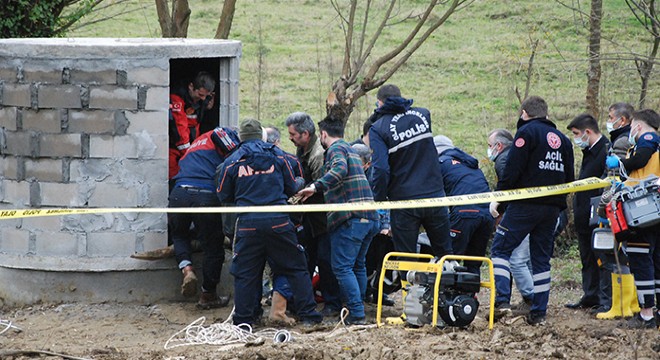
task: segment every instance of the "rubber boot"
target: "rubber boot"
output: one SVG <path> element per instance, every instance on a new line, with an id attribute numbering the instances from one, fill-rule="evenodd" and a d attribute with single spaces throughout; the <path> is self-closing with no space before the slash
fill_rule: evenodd
<path id="1" fill-rule="evenodd" d="M 639 301 L 634 282 L 634 275 L 629 274 L 624 276 L 623 280 L 624 292 L 624 298 L 626 295 L 625 290 L 627 286 L 631 288 L 629 300 L 630 315 L 623 315 L 626 316 L 632 316 L 636 313 L 642 312 L 639 305 Z"/>
<path id="2" fill-rule="evenodd" d="M 619 317 L 629 317 L 633 315 L 631 308 L 631 297 L 636 297 L 636 293 L 634 285 L 633 276 L 630 274 L 620 274 L 611 273 L 612 281 L 612 304 L 610 310 L 596 315 L 596 319 L 613 319 Z"/>
<path id="3" fill-rule="evenodd" d="M 272 295 L 272 300 L 271 309 L 269 317 L 270 321 L 279 322 L 290 326 L 295 324 L 295 319 L 291 318 L 286 315 L 287 303 L 287 299 L 282 296 L 279 292 L 273 290 Z"/>

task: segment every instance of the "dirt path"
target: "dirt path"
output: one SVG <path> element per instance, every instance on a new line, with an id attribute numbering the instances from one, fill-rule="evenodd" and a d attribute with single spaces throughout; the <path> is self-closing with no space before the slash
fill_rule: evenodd
<path id="1" fill-rule="evenodd" d="M 307 334 L 294 334 L 294 342 L 282 344 L 274 344 L 267 340 L 263 345 L 247 347 L 241 346 L 220 350 L 215 346 L 204 345 L 188 346 L 165 350 L 164 345 L 171 336 L 201 316 L 207 316 L 206 324 L 225 321 L 230 309 L 219 309 L 203 312 L 195 308 L 194 303 L 163 303 L 143 306 L 114 304 L 66 304 L 46 306 L 35 306 L 22 309 L 6 309 L 0 313 L 0 320 L 10 320 L 24 331 L 9 330 L 0 335 L 0 354 L 12 350 L 44 350 L 89 359 L 168 359 L 172 360 L 203 359 L 375 359 L 578 359 L 660 359 L 660 332 L 651 330 L 639 331 L 624 331 L 615 327 L 620 321 L 597 321 L 584 312 L 565 309 L 554 295 L 546 326 L 534 327 L 527 325 L 522 317 L 509 319 L 495 324 L 494 330 L 488 331 L 485 304 L 480 310 L 480 316 L 465 330 L 451 328 L 440 330 L 431 328 L 411 329 L 400 327 L 335 332 L 333 337 L 328 336 L 333 327 L 329 326 Z M 34 359 L 25 355 L 11 357 L 5 355 L 0 358 L 17 359 Z M 368 310 L 373 319 L 375 308 L 369 305 Z M 384 314 L 390 316 L 398 314 L 392 309 Z M 637 358 L 634 352 L 633 343 L 637 343 Z M 61 357 L 47 356 L 39 358 L 56 359 Z"/>

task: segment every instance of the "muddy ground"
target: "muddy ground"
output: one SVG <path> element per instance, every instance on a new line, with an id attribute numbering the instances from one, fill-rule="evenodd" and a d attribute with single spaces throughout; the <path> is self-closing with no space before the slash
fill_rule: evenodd
<path id="1" fill-rule="evenodd" d="M 143 305 L 109 304 L 74 304 L 42 305 L 16 309 L 1 309 L 0 320 L 9 320 L 22 331 L 11 328 L 0 335 L 0 359 L 59 359 L 63 357 L 29 354 L 28 350 L 48 351 L 83 359 L 143 359 L 147 360 L 228 359 L 464 359 L 660 359 L 660 332 L 656 330 L 641 330 L 629 331 L 616 328 L 621 321 L 598 321 L 584 311 L 565 309 L 563 303 L 580 295 L 576 289 L 556 288 L 552 289 L 548 321 L 544 327 L 529 327 L 522 317 L 512 317 L 496 323 L 493 330 L 488 330 L 487 315 L 487 291 L 482 291 L 479 317 L 466 329 L 449 328 L 442 330 L 431 328 L 411 329 L 400 326 L 361 329 L 326 326 L 304 334 L 301 328 L 293 328 L 294 341 L 276 345 L 269 340 L 249 346 L 220 347 L 209 345 L 184 346 L 166 350 L 164 346 L 170 337 L 200 317 L 205 315 L 207 324 L 224 321 L 230 312 L 228 308 L 205 311 L 197 310 L 194 303 L 164 303 Z M 400 309 L 386 308 L 385 316 L 393 316 L 400 313 Z M 375 318 L 375 307 L 368 305 L 368 311 L 373 322 Z M 6 327 L 0 325 L 0 333 Z"/>

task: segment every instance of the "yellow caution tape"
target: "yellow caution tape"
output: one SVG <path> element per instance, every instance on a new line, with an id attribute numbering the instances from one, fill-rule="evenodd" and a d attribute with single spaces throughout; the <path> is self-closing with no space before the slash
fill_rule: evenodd
<path id="1" fill-rule="evenodd" d="M 399 209 L 452 206 L 486 203 L 493 201 L 502 202 L 558 195 L 607 187 L 611 184 L 610 180 L 593 177 L 565 184 L 500 191 L 436 198 L 378 202 L 368 202 L 333 204 L 283 205 L 254 206 L 240 207 L 204 207 L 182 208 L 77 208 L 73 209 L 61 208 L 13 210 L 0 210 L 0 220 L 5 219 L 51 216 L 110 213 L 209 213 L 292 212 L 315 212 L 390 209 Z"/>

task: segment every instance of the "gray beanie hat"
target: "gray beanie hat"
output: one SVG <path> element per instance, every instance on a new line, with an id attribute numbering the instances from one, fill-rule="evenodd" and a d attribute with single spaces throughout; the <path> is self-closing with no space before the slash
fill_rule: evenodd
<path id="1" fill-rule="evenodd" d="M 253 119 L 249 118 L 242 121 L 239 126 L 239 136 L 241 141 L 245 141 L 258 139 L 262 139 L 263 135 L 263 131 L 260 121 Z"/>
<path id="2" fill-rule="evenodd" d="M 433 138 L 433 139 L 438 155 L 439 155 L 446 150 L 456 147 L 453 144 L 452 140 L 447 137 L 443 135 L 438 135 Z"/>

